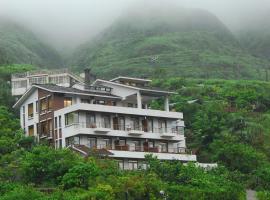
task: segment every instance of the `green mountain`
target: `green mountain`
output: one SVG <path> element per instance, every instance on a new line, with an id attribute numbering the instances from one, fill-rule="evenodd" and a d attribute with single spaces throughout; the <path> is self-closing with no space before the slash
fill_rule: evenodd
<path id="1" fill-rule="evenodd" d="M 70 60 L 70 64 L 76 68 L 81 69 L 90 66 L 100 77 L 110 77 L 121 74 L 123 75 L 146 76 L 175 76 L 209 78 L 213 77 L 217 78 L 236 79 L 244 78 L 249 79 L 264 79 L 265 75 L 262 69 L 268 62 L 263 59 L 253 56 L 244 48 L 242 48 L 238 40 L 218 18 L 212 14 L 206 11 L 197 9 L 182 9 L 176 6 L 160 7 L 156 6 L 129 13 L 119 18 L 114 24 L 93 40 L 77 49 Z"/>
<path id="2" fill-rule="evenodd" d="M 269 19 L 270 15 L 268 11 L 266 14 L 262 14 L 257 17 L 258 18 L 253 19 L 252 23 L 250 23 L 246 26 L 243 29 L 240 33 L 238 37 L 243 47 L 247 48 L 252 55 L 270 60 L 270 25 L 269 21 L 264 19 Z"/>
<path id="3" fill-rule="evenodd" d="M 31 64 L 39 66 L 45 66 L 49 68 L 57 66 L 62 66 L 61 58 L 57 52 L 51 47 L 47 45 L 42 42 L 31 32 L 23 27 L 9 21 L 3 20 L 0 19 L 0 65 L 15 64 Z"/>

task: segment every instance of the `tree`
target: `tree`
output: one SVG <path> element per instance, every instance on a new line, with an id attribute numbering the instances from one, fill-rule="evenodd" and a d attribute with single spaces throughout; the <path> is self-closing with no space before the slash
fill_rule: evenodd
<path id="1" fill-rule="evenodd" d="M 47 183 L 45 182 L 55 184 L 60 182 L 62 177 L 70 169 L 80 162 L 81 162 L 82 158 L 78 155 L 67 149 L 56 150 L 50 147 L 46 146 L 35 146 L 31 151 L 26 153 L 24 157 L 22 158 L 22 162 L 21 167 L 24 173 L 24 177 L 26 181 L 29 181 L 36 184 Z"/>
<path id="2" fill-rule="evenodd" d="M 71 168 L 67 173 L 63 176 L 62 183 L 65 189 L 67 189 L 75 187 L 80 187 L 86 189 L 89 187 L 89 182 L 91 178 L 93 178 L 99 174 L 99 170 L 96 164 L 92 161 L 90 161 L 83 163 L 84 162 L 79 163 Z"/>

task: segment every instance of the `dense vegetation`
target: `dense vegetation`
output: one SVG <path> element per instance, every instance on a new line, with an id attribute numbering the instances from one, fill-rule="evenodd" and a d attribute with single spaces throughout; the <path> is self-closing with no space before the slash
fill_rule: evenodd
<path id="1" fill-rule="evenodd" d="M 202 162 L 219 162 L 219 167 L 213 170 L 207 171 L 197 167 L 193 164 L 184 165 L 176 161 L 166 162 L 161 162 L 149 155 L 146 162 L 149 166 L 148 170 L 128 171 L 120 171 L 115 162 L 108 158 L 90 157 L 85 159 L 67 149 L 56 150 L 49 147 L 36 144 L 34 138 L 24 136 L 19 127 L 19 122 L 15 115 L 10 111 L 10 104 L 1 100 L 0 115 L 0 200 L 27 199 L 51 199 L 76 200 L 99 199 L 164 199 L 159 191 L 163 190 L 168 199 L 184 199 L 188 200 L 207 199 L 245 199 L 245 188 L 251 188 L 260 191 L 257 196 L 261 199 L 268 199 L 270 188 L 270 172 L 269 151 L 270 145 L 269 122 L 270 96 L 268 92 L 270 88 L 269 82 L 252 81 L 204 80 L 197 79 L 173 78 L 169 79 L 155 79 L 153 85 L 176 91 L 177 95 L 172 96 L 172 109 L 184 112 L 186 127 L 187 146 L 198 155 L 198 160 Z M 23 68 L 27 70 L 33 68 L 30 66 L 0 66 L 2 82 L 6 81 L 12 72 L 17 72 Z M 162 101 L 153 102 L 152 108 L 161 107 Z"/>
<path id="2" fill-rule="evenodd" d="M 230 200 L 235 199 L 244 199 L 244 188 L 238 183 L 233 180 L 228 170 L 223 167 L 207 172 L 191 164 L 185 166 L 178 162 L 161 162 L 151 156 L 146 159 L 149 166 L 148 170 L 130 171 L 119 171 L 114 160 L 96 158 L 92 157 L 85 159 L 67 149 L 56 150 L 46 146 L 39 146 L 34 144 L 33 138 L 25 138 L 18 129 L 18 122 L 14 120 L 14 116 L 8 112 L 6 108 L 2 107 L 0 109 L 1 120 L 0 123 L 0 156 L 0 200 L 13 200 L 18 199 L 25 200 L 48 199 L 78 200 L 97 199 L 103 200 L 124 199 L 164 199 L 160 192 L 161 190 L 165 191 L 165 195 L 172 199 L 178 200 L 181 199 L 226 199 Z"/>
<path id="3" fill-rule="evenodd" d="M 62 66 L 61 58 L 57 52 L 51 47 L 45 44 L 39 39 L 31 32 L 25 28 L 6 20 L 0 19 L 0 65 L 17 64 L 31 64 L 39 66 L 45 66 L 49 68 L 52 68 L 57 66 L 60 67 Z"/>
<path id="4" fill-rule="evenodd" d="M 256 79 L 265 80 L 269 69 L 269 61 L 263 57 L 259 57 L 255 54 L 252 54 L 248 51 L 255 48 L 247 46 L 249 43 L 244 41 L 240 44 L 238 39 L 229 31 L 227 27 L 212 14 L 202 10 L 187 10 L 169 6 L 164 8 L 143 8 L 145 10 L 127 14 L 127 16 L 123 16 L 94 40 L 80 47 L 71 58 L 71 64 L 77 69 L 82 69 L 86 67 L 91 66 L 98 75 L 102 77 L 113 77 L 119 74 L 128 75 L 132 72 L 133 76 L 147 76 L 159 73 L 160 69 L 167 72 L 163 76 L 170 77 L 174 76 L 204 78 L 241 79 Z"/>

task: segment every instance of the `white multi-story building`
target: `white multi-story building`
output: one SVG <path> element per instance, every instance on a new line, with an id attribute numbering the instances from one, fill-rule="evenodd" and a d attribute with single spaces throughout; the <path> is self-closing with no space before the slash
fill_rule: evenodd
<path id="1" fill-rule="evenodd" d="M 27 135 L 36 137 L 38 141 L 46 140 L 48 143 L 56 148 L 69 147 L 86 156 L 92 153 L 96 153 L 108 156 L 117 159 L 121 168 L 128 169 L 133 169 L 143 165 L 143 161 L 146 154 L 152 154 L 162 160 L 178 160 L 183 162 L 196 161 L 196 156 L 187 151 L 185 142 L 183 114 L 179 112 L 171 112 L 169 109 L 169 96 L 174 93 L 149 87 L 150 80 L 125 77 L 119 77 L 109 81 L 105 80 L 97 79 L 89 86 L 80 84 L 76 84 L 71 87 L 66 87 L 49 84 L 32 85 L 16 103 L 13 107 L 20 108 L 20 117 L 21 125 Z M 158 99 L 164 99 L 164 110 L 155 110 L 150 107 L 152 101 Z"/>

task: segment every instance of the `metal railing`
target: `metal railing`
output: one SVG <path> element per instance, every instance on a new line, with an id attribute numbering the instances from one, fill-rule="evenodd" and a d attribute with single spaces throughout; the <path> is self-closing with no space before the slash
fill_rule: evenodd
<path id="1" fill-rule="evenodd" d="M 164 134 L 168 133 L 169 134 L 182 135 L 184 134 L 183 130 L 180 129 L 180 130 L 175 127 L 171 128 L 154 128 L 150 129 L 145 127 L 140 126 L 136 126 L 120 124 L 113 124 L 102 122 L 88 122 L 90 123 L 83 122 L 79 122 L 71 125 L 69 126 L 72 126 L 76 128 L 107 128 L 112 130 L 129 131 L 141 131 L 147 133 L 155 133 Z"/>
<path id="2" fill-rule="evenodd" d="M 71 73 L 69 69 L 65 68 L 64 69 L 50 70 L 46 70 L 30 71 L 22 73 L 18 73 L 12 74 L 12 79 L 19 78 L 25 78 L 29 76 L 42 75 L 46 74 L 47 75 L 58 74 L 67 73 Z"/>
<path id="3" fill-rule="evenodd" d="M 100 145 L 96 145 L 89 148 L 94 149 L 104 149 L 109 150 L 128 151 L 140 152 L 159 153 L 163 153 L 182 154 L 191 154 L 193 153 L 189 150 L 183 147 L 173 148 L 163 148 L 156 146 L 158 147 L 152 147 L 140 145 L 128 145 L 130 144 L 122 145 L 112 145 L 114 146 L 103 144 L 98 144 Z"/>

